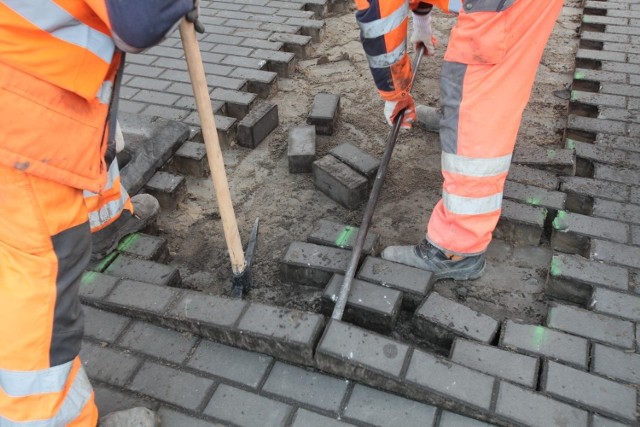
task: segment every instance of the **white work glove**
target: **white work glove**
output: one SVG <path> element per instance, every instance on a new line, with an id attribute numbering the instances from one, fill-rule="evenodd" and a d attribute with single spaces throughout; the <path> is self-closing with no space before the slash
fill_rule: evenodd
<path id="1" fill-rule="evenodd" d="M 396 121 L 400 112 L 404 109 L 406 109 L 400 127 L 404 129 L 411 129 L 413 124 L 416 120 L 416 111 L 414 99 L 411 95 L 407 94 L 401 101 L 385 101 L 384 113 L 387 123 L 392 126 Z"/>
<path id="2" fill-rule="evenodd" d="M 122 130 L 120 126 L 118 121 L 116 121 L 115 138 L 115 145 L 116 153 L 117 153 L 121 152 L 124 148 L 125 142 Z"/>
<path id="3" fill-rule="evenodd" d="M 413 45 L 416 52 L 418 52 L 422 45 L 424 46 L 426 56 L 435 56 L 435 49 L 438 45 L 438 40 L 433 34 L 431 22 L 431 12 L 423 15 L 412 13 L 413 19 L 412 18 L 413 26 L 413 32 L 410 40 Z"/>

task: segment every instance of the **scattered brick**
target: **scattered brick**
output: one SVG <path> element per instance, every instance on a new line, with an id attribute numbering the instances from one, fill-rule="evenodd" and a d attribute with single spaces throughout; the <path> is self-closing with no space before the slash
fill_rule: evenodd
<path id="1" fill-rule="evenodd" d="M 186 182 L 183 176 L 175 175 L 166 172 L 158 171 L 152 177 L 145 185 L 145 191 L 155 197 L 158 201 L 162 209 L 171 210 L 175 210 L 179 203 L 183 202 L 186 196 Z"/>
<path id="2" fill-rule="evenodd" d="M 547 149 L 539 147 L 521 147 L 517 146 L 514 152 L 512 162 L 518 164 L 541 168 L 562 175 L 574 175 L 576 163 L 574 154 L 571 150 L 559 149 Z"/>
<path id="3" fill-rule="evenodd" d="M 375 177 L 381 160 L 379 160 L 363 150 L 349 143 L 343 143 L 331 149 L 329 153 L 361 174 L 367 177 L 371 185 L 375 179 Z"/>
<path id="4" fill-rule="evenodd" d="M 181 146 L 172 158 L 171 169 L 174 173 L 199 177 L 206 177 L 210 173 L 205 145 L 197 142 L 187 141 Z"/>
<path id="5" fill-rule="evenodd" d="M 289 131 L 288 142 L 288 165 L 290 173 L 312 173 L 312 165 L 315 159 L 316 151 L 316 139 L 315 126 L 308 125 L 306 126 L 298 126 L 293 128 Z"/>
<path id="6" fill-rule="evenodd" d="M 313 163 L 312 167 L 314 183 L 317 188 L 330 198 L 338 203 L 347 209 L 357 209 L 368 197 L 368 183 L 367 179 L 331 155 L 327 155 Z"/>
<path id="7" fill-rule="evenodd" d="M 542 188 L 549 190 L 558 190 L 559 180 L 555 173 L 518 164 L 511 164 L 507 179 L 511 181 Z"/>
<path id="8" fill-rule="evenodd" d="M 129 318 L 117 314 L 87 306 L 82 307 L 85 317 L 84 335 L 99 340 L 109 342 L 113 342 L 130 322 Z"/>
<path id="9" fill-rule="evenodd" d="M 296 283 L 310 286 L 323 287 L 328 283 L 334 273 L 344 274 L 348 267 L 351 257 L 351 251 L 343 249 L 335 248 L 302 242 L 292 242 L 289 246 L 280 264 L 281 278 L 283 282 Z"/>
<path id="10" fill-rule="evenodd" d="M 597 312 L 619 317 L 637 322 L 640 322 L 640 296 L 634 296 L 630 294 L 612 291 L 608 289 L 595 288 L 590 304 L 590 308 Z"/>
<path id="11" fill-rule="evenodd" d="M 167 240 L 163 238 L 140 233 L 135 233 L 127 236 L 121 240 L 117 247 L 118 252 L 127 256 L 144 260 L 162 263 L 166 262 L 169 258 L 169 253 L 167 245 Z"/>
<path id="12" fill-rule="evenodd" d="M 503 193 L 505 198 L 530 205 L 545 207 L 554 210 L 560 210 L 565 208 L 565 202 L 566 196 L 563 192 L 547 190 L 543 188 L 523 184 L 507 180 L 505 183 L 504 191 Z"/>
<path id="13" fill-rule="evenodd" d="M 633 268 L 640 269 L 640 248 L 607 241 L 593 239 L 591 246 L 590 257 L 593 259 Z"/>
<path id="14" fill-rule="evenodd" d="M 249 148 L 254 148 L 264 140 L 279 124 L 278 111 L 277 105 L 266 101 L 263 101 L 254 106 L 250 112 L 238 123 L 237 132 L 237 141 L 238 145 Z"/>
<path id="15" fill-rule="evenodd" d="M 518 203 L 508 200 L 503 200 L 501 215 L 494 233 L 496 239 L 507 241 L 515 245 L 528 245 L 537 246 L 542 238 L 544 223 L 548 212 L 545 208 Z"/>
<path id="16" fill-rule="evenodd" d="M 553 249 L 567 253 L 571 253 L 588 254 L 591 238 L 598 238 L 616 241 L 620 243 L 624 243 L 628 242 L 630 235 L 629 225 L 606 219 L 571 213 L 564 211 L 560 211 L 552 222 L 553 230 L 551 238 L 551 245 Z"/>
<path id="17" fill-rule="evenodd" d="M 118 341 L 118 345 L 144 353 L 152 356 L 179 364 L 183 362 L 192 348 L 195 344 L 197 340 L 193 335 L 181 333 L 145 322 L 135 321 L 122 337 Z"/>
<path id="18" fill-rule="evenodd" d="M 179 271 L 174 267 L 149 261 L 138 259 L 123 255 L 120 255 L 108 266 L 104 273 L 116 277 L 165 286 L 179 286 L 181 282 Z"/>
<path id="19" fill-rule="evenodd" d="M 324 135 L 332 135 L 336 127 L 338 117 L 340 108 L 340 96 L 336 94 L 324 93 L 320 93 L 315 96 L 309 115 L 306 122 L 316 126 L 316 133 Z"/>
<path id="20" fill-rule="evenodd" d="M 610 347 L 598 344 L 595 344 L 592 348 L 592 356 L 591 372 L 602 375 L 606 377 L 634 384 L 640 384 L 640 355 L 636 353 L 630 353 Z"/>
<path id="21" fill-rule="evenodd" d="M 85 341 L 83 341 L 80 353 L 80 357 L 88 376 L 92 379 L 106 382 L 112 385 L 123 386 L 129 381 L 139 366 L 141 362 L 139 358 L 130 354 Z"/>
<path id="22" fill-rule="evenodd" d="M 356 242 L 357 236 L 359 231 L 358 227 L 342 224 L 323 219 L 320 219 L 315 225 L 307 240 L 311 243 L 322 245 L 335 247 L 352 250 Z M 369 255 L 374 255 L 379 251 L 380 236 L 376 233 L 368 230 L 362 249 L 362 253 Z"/>

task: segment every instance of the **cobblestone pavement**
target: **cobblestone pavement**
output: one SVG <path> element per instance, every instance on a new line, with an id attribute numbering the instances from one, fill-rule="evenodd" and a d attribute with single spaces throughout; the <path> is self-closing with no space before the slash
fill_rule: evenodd
<path id="1" fill-rule="evenodd" d="M 80 292 L 88 320 L 81 355 L 96 390 L 96 398 L 102 413 L 139 405 L 158 410 L 164 426 L 466 426 L 495 425 L 560 426 L 613 426 L 638 425 L 638 387 L 640 383 L 640 47 L 640 0 L 600 1 L 586 0 L 565 138 L 570 170 L 560 173 L 558 192 L 564 194 L 564 208 L 556 208 L 549 244 L 554 251 L 544 292 L 553 301 L 543 324 L 526 324 L 511 320 L 500 322 L 422 286 L 418 298 L 408 270 L 394 270 L 400 292 L 415 306 L 416 328 L 449 351 L 435 354 L 358 325 L 328 319 L 323 315 L 219 297 L 176 287 L 180 280 L 177 270 L 165 264 L 166 240 L 138 233 L 121 243 L 117 251 L 84 275 Z M 205 2 L 203 13 L 210 32 L 202 39 L 212 79 L 214 100 L 221 115 L 234 113 L 228 124 L 249 112 L 258 98 L 269 96 L 264 81 L 291 72 L 291 61 L 304 56 L 306 43 L 322 36 L 322 15 L 332 5 L 323 0 L 292 1 L 247 0 L 230 2 Z M 196 125 L 187 74 L 180 59 L 179 40 L 172 38 L 147 54 L 130 57 L 122 105 L 126 111 L 159 115 Z M 370 281 L 381 280 L 371 267 Z"/>

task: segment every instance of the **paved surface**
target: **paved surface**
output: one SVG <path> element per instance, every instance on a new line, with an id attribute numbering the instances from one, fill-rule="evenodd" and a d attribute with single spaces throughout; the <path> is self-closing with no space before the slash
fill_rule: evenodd
<path id="1" fill-rule="evenodd" d="M 554 218 L 550 246 L 555 250 L 545 291 L 554 300 L 543 325 L 529 325 L 510 320 L 499 324 L 456 301 L 440 301 L 443 297 L 431 291 L 418 310 L 421 330 L 450 351 L 437 355 L 345 322 L 328 321 L 320 315 L 203 295 L 173 287 L 181 280 L 174 270 L 162 264 L 167 243 L 142 236 L 122 244 L 119 251 L 84 277 L 82 295 L 87 317 L 86 335 L 81 355 L 91 377 L 102 414 L 140 404 L 160 411 L 164 426 L 441 426 L 478 425 L 605 426 L 638 425 L 638 388 L 640 381 L 640 69 L 640 0 L 586 1 L 565 139 L 575 170 L 561 172 L 559 189 L 567 200 Z M 304 42 L 322 36 L 322 14 L 330 5 L 323 1 L 312 2 L 247 0 L 230 2 L 204 2 L 203 13 L 209 32 L 202 40 L 212 77 L 214 103 L 221 116 L 233 112 L 226 123 L 233 123 L 252 109 L 254 100 L 239 95 L 251 93 L 264 98 L 275 87 L 269 78 L 291 72 L 291 62 L 307 53 Z M 176 37 L 146 54 L 130 56 L 122 105 L 124 111 L 156 115 L 196 125 L 187 77 Z M 249 74 L 250 69 L 274 74 Z"/>

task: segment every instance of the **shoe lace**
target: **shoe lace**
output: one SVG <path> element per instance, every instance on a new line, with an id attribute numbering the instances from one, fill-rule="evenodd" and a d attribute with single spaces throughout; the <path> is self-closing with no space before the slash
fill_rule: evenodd
<path id="1" fill-rule="evenodd" d="M 424 239 L 417 245 L 417 250 L 420 256 L 425 259 L 432 259 L 441 251 L 437 248 L 432 245 L 428 240 Z"/>

